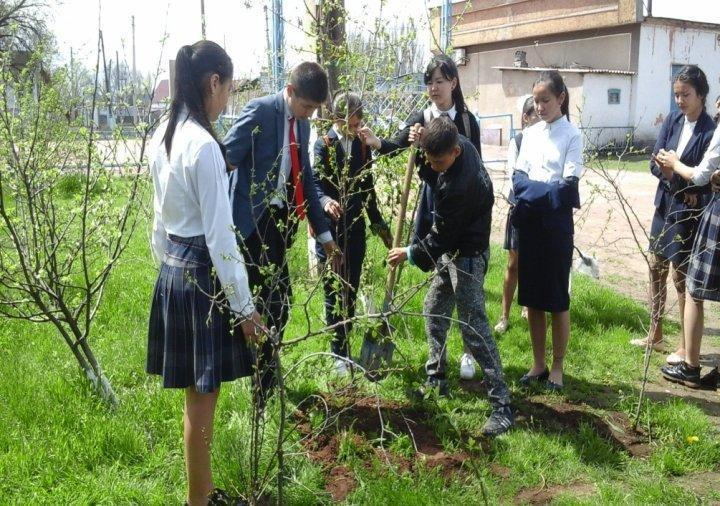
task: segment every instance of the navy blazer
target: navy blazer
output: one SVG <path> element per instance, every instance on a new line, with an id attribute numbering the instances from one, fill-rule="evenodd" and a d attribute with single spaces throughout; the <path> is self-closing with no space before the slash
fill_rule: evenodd
<path id="1" fill-rule="evenodd" d="M 367 213 L 373 228 L 387 228 L 378 207 L 372 171 L 372 154 L 369 148 L 363 151 L 361 142 L 357 137 L 353 140 L 349 157 L 349 170 L 345 170 L 346 154 L 334 128 L 330 128 L 326 135 L 331 147 L 327 146 L 324 138 L 318 138 L 314 146 L 315 164 L 314 172 L 316 190 L 321 204 L 330 199 L 340 202 L 344 200 L 344 213 L 337 228 L 348 230 L 364 229 L 363 210 Z"/>
<path id="2" fill-rule="evenodd" d="M 669 181 L 664 177 L 661 170 L 651 158 L 650 165 L 650 170 L 659 180 L 654 203 L 662 214 L 679 205 L 686 207 L 684 203 L 684 193 L 690 191 L 701 196 L 698 200 L 698 207 L 704 207 L 707 203 L 710 193 L 709 185 L 697 187 L 690 184 L 677 174 Z M 713 120 L 704 110 L 698 119 L 691 137 L 680 159 L 682 163 L 689 167 L 694 167 L 700 164 L 715 130 L 715 124 Z M 677 149 L 683 125 L 683 114 L 680 110 L 668 115 L 663 124 L 653 150 L 654 156 L 662 149 L 669 150 Z"/>
<path id="3" fill-rule="evenodd" d="M 233 221 L 244 240 L 255 230 L 257 222 L 266 210 L 272 195 L 276 190 L 284 142 L 285 120 L 285 104 L 283 92 L 255 99 L 247 103 L 224 139 L 229 162 L 237 168 L 230 175 L 230 195 L 233 213 Z M 329 231 L 315 188 L 308 149 L 310 126 L 308 120 L 297 120 L 301 162 L 301 178 L 303 186 L 308 220 L 318 235 Z"/>

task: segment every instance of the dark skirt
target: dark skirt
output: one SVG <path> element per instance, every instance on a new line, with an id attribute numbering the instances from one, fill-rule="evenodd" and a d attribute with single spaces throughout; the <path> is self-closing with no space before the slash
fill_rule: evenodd
<path id="1" fill-rule="evenodd" d="M 554 213 L 539 213 L 529 216 L 523 226 L 517 228 L 518 238 L 518 305 L 553 313 L 568 311 L 570 305 L 569 284 L 573 247 L 572 218 L 572 209 L 568 208 Z"/>
<path id="2" fill-rule="evenodd" d="M 720 194 L 715 193 L 712 200 L 703 213 L 697 232 L 689 263 L 686 281 L 686 287 L 691 296 L 697 299 L 720 301 Z"/>
<path id="3" fill-rule="evenodd" d="M 672 196 L 666 195 L 656 207 L 651 226 L 649 251 L 653 253 L 658 257 L 669 261 L 676 267 L 687 267 L 696 232 L 703 209 L 692 209 Z"/>
<path id="4" fill-rule="evenodd" d="M 217 279 L 211 274 L 212 264 L 204 236 L 185 238 L 169 235 L 165 254 L 155 286 L 152 302 L 149 326 L 147 362 L 147 373 L 162 375 L 164 388 L 186 388 L 192 386 L 200 393 L 210 393 L 220 387 L 221 382 L 252 375 L 254 356 L 247 346 L 238 325 L 233 333 L 229 311 L 226 307 L 221 311 L 217 303 L 212 302 L 209 294 L 219 293 L 220 288 Z"/>
<path id="5" fill-rule="evenodd" d="M 506 221 L 505 233 L 503 246 L 505 250 L 518 250 L 518 233 L 516 227 L 512 224 L 511 220 L 511 216 L 513 208 L 511 205 L 508 210 L 508 213 Z"/>

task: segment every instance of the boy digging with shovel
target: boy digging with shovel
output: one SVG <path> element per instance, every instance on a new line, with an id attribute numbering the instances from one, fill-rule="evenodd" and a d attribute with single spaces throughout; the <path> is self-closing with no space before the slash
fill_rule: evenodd
<path id="1" fill-rule="evenodd" d="M 435 221 L 428 235 L 412 246 L 392 249 L 388 255 L 388 263 L 394 267 L 405 260 L 427 272 L 434 267 L 436 272 L 425 298 L 424 307 L 426 333 L 429 347 L 429 356 L 426 365 L 427 380 L 421 394 L 436 389 L 441 396 L 448 393 L 446 374 L 446 339 L 455 305 L 458 311 L 458 319 L 464 343 L 483 370 L 493 411 L 483 427 L 483 435 L 496 436 L 505 432 L 514 424 L 514 418 L 508 389 L 503 378 L 501 360 L 486 317 L 483 285 L 489 257 L 489 239 L 492 208 L 494 201 L 492 184 L 476 149 L 467 139 L 458 135 L 457 127 L 446 118 L 437 118 L 426 129 L 418 124 L 413 127 L 410 134 L 410 141 L 421 145 L 431 169 L 439 174 L 434 193 Z M 420 178 L 428 178 L 421 168 Z"/>

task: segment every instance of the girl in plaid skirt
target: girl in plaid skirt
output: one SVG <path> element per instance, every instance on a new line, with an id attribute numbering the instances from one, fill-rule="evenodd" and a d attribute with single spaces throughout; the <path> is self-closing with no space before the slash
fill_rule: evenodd
<path id="1" fill-rule="evenodd" d="M 264 329 L 253 304 L 246 271 L 233 231 L 226 162 L 211 125 L 226 106 L 232 85 L 232 62 L 221 46 L 209 41 L 201 41 L 189 46 L 183 46 L 176 56 L 174 94 L 168 121 L 159 127 L 153 138 L 149 159 L 154 188 L 153 254 L 160 267 L 152 302 L 148 341 L 147 373 L 162 375 L 165 388 L 181 388 L 185 389 L 184 438 L 189 504 L 227 504 L 229 499 L 225 492 L 214 489 L 210 465 L 214 413 L 221 382 L 252 374 L 253 356 L 246 343 L 255 341 Z M 230 312 L 241 322 L 233 331 Z M 218 301 L 230 306 L 230 311 L 219 306 Z"/>
<path id="2" fill-rule="evenodd" d="M 688 295 L 684 313 L 684 338 L 686 350 L 686 358 L 681 364 L 664 366 L 661 370 L 663 375 L 667 380 L 698 388 L 704 384 L 700 377 L 700 347 L 704 325 L 703 300 L 720 301 L 720 231 L 720 129 L 716 129 L 709 146 L 700 165 L 694 168 L 688 167 L 680 162 L 675 152 L 662 150 L 656 155 L 666 178 L 676 173 L 693 185 L 702 186 L 710 182 L 713 191 L 712 198 L 702 215 L 691 254 L 686 283 Z M 710 374 L 717 383 L 717 369 Z"/>

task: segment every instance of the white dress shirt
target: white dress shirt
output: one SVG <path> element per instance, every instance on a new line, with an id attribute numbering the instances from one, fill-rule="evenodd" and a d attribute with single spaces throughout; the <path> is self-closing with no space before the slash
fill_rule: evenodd
<path id="1" fill-rule="evenodd" d="M 681 133 L 676 151 L 678 157 L 682 157 L 683 154 L 691 138 L 695 128 L 697 120 L 693 122 L 689 122 L 686 117 L 684 117 L 683 128 Z"/>
<path id="2" fill-rule="evenodd" d="M 549 183 L 560 181 L 568 177 L 581 177 L 584 171 L 583 160 L 583 144 L 580 131 L 567 120 L 564 115 L 551 123 L 541 121 L 525 129 L 523 135 L 523 142 L 515 164 L 515 170 L 519 170 L 528 174 L 530 180 Z"/>
<path id="3" fill-rule="evenodd" d="M 354 139 L 349 137 L 344 134 L 340 128 L 335 124 L 331 127 L 337 136 L 340 143 L 343 149 L 343 152 L 346 158 L 349 160 L 352 154 L 352 144 Z"/>
<path id="4" fill-rule="evenodd" d="M 288 103 L 287 91 L 283 91 L 285 115 L 283 141 L 283 145 L 281 155 L 281 161 L 279 169 L 276 191 L 271 199 L 269 204 L 280 208 L 285 208 L 287 198 L 286 183 L 289 181 L 291 172 L 291 158 L 289 146 L 290 124 L 290 119 L 294 117 Z M 332 236 L 329 231 L 318 235 L 315 240 L 323 244 L 332 240 Z M 298 125 L 298 121 L 294 120 L 294 131 L 296 142 L 300 143 Z M 300 145 L 298 145 L 298 155 L 299 154 Z"/>
<path id="5" fill-rule="evenodd" d="M 445 111 L 440 110 L 434 102 L 430 107 L 430 110 L 434 120 L 439 117 L 445 112 L 453 122 L 457 113 L 454 103 L 451 108 Z"/>
<path id="6" fill-rule="evenodd" d="M 720 169 L 720 128 L 715 130 L 715 131 L 707 149 L 701 162 L 698 166 L 694 168 L 694 174 L 691 181 L 698 186 L 703 186 L 709 183 L 712 175 L 715 171 Z"/>
<path id="7" fill-rule="evenodd" d="M 154 189 L 154 218 L 151 244 L 154 258 L 159 264 L 163 260 L 168 234 L 184 237 L 204 236 L 214 268 L 227 297 L 232 310 L 245 317 L 252 315 L 254 308 L 246 270 L 242 254 L 238 251 L 232 218 L 229 196 L 229 184 L 224 160 L 217 142 L 205 129 L 189 117 L 186 121 L 179 120 L 173 137 L 171 155 L 169 159 L 162 139 L 167 127 L 167 122 L 159 126 L 151 141 L 149 153 L 150 166 Z M 187 113 L 182 113 L 179 118 L 185 118 Z"/>

